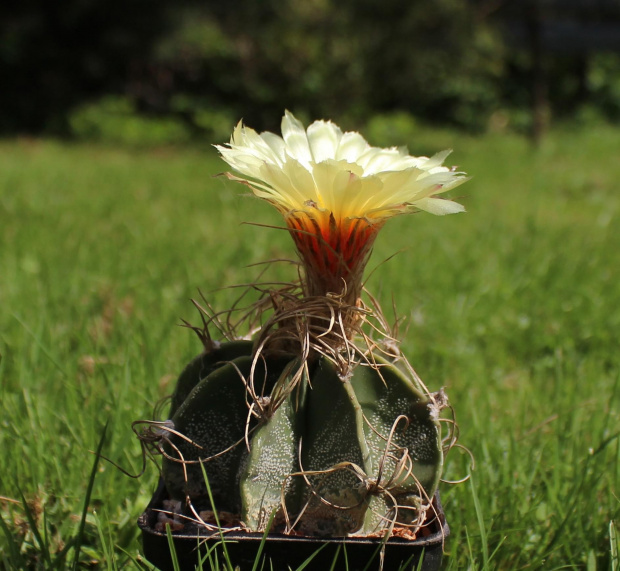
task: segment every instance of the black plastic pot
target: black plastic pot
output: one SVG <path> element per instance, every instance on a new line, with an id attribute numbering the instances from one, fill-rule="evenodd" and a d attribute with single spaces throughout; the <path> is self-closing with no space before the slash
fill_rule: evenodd
<path id="1" fill-rule="evenodd" d="M 325 538 L 290 536 L 278 534 L 269 534 L 264 544 L 261 557 L 265 557 L 267 562 L 264 568 L 279 571 L 295 570 L 314 554 L 312 561 L 305 569 L 309 571 L 347 568 L 351 571 L 380 569 L 380 558 L 381 540 L 361 538 Z M 416 540 L 393 538 L 386 542 L 383 570 L 388 571 L 402 569 L 431 571 L 440 569 L 444 542 L 450 532 L 437 493 L 433 501 L 437 517 L 432 513 L 433 519 L 419 535 L 425 534 Z M 138 524 L 141 529 L 144 554 L 148 560 L 162 571 L 174 570 L 168 539 L 166 533 L 155 529 L 159 510 L 163 509 L 163 501 L 168 497 L 161 482 L 150 503 L 138 520 Z M 221 538 L 195 527 L 191 532 L 173 532 L 173 539 L 177 560 L 182 571 L 194 571 L 199 558 L 204 558 L 208 549 L 221 542 Z M 263 537 L 261 533 L 230 532 L 225 534 L 227 551 L 233 565 L 243 571 L 252 569 Z M 209 571 L 210 567 L 207 559 L 202 568 Z M 218 561 L 222 561 L 222 550 L 219 546 Z M 332 567 L 335 557 L 339 557 L 336 565 Z"/>

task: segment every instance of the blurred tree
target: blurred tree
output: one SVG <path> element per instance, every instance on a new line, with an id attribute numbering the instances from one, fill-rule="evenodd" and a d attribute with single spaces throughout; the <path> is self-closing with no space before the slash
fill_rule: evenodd
<path id="1" fill-rule="evenodd" d="M 322 116 L 340 114 L 363 96 L 363 67 L 356 49 L 357 37 L 345 34 L 348 14 L 329 0 L 267 0 L 260 2 L 238 0 L 230 4 L 212 3 L 193 7 L 179 14 L 175 31 L 160 44 L 156 60 L 132 92 L 138 94 L 154 90 L 161 92 L 161 86 L 155 86 L 155 77 L 165 69 L 172 79 L 165 97 L 173 109 L 184 111 L 189 119 L 198 122 L 209 111 L 209 116 L 215 117 L 227 110 L 232 116 L 243 117 L 258 128 L 275 128 L 278 124 L 284 107 L 290 107 L 302 115 Z"/>
<path id="2" fill-rule="evenodd" d="M 428 120 L 453 123 L 474 128 L 485 125 L 487 117 L 499 103 L 497 95 L 503 72 L 503 53 L 501 37 L 480 17 L 474 4 L 459 0 L 437 0 L 432 3 L 417 1 L 384 0 L 380 3 L 369 0 L 347 0 L 352 15 L 351 32 L 358 36 L 366 81 L 366 97 L 372 107 L 384 110 L 396 108 L 407 110 Z"/>
<path id="3" fill-rule="evenodd" d="M 193 7 L 179 14 L 175 31 L 161 43 L 157 59 L 133 90 L 134 94 L 163 93 L 156 78 L 164 69 L 170 80 L 166 103 L 195 117 L 202 115 L 201 109 L 220 110 L 224 108 L 259 128 L 276 128 L 283 107 L 290 107 L 302 116 L 335 117 L 345 124 L 356 124 L 373 112 L 397 108 L 435 120 L 473 127 L 485 125 L 487 116 L 498 103 L 496 96 L 503 69 L 501 39 L 484 21 L 477 19 L 475 10 L 465 0 L 437 0 L 430 11 L 426 2 L 414 0 L 404 4 L 399 0 L 385 0 L 380 3 L 368 0 L 237 0 L 231 3 L 211 3 Z"/>
<path id="4" fill-rule="evenodd" d="M 616 0 L 498 0 L 492 4 L 489 0 L 488 4 L 492 6 L 490 19 L 501 29 L 506 40 L 504 82 L 499 96 L 506 106 L 515 109 L 526 109 L 532 105 L 528 126 L 536 140 L 552 117 L 573 119 L 579 115 L 617 120 L 620 103 L 616 100 L 618 77 L 612 72 L 620 67 L 620 2 Z"/>
<path id="5" fill-rule="evenodd" d="M 594 37 L 602 50 L 620 43 L 612 25 L 620 20 L 619 0 L 432 0 L 381 0 L 183 0 L 173 3 L 162 0 L 10 0 L 0 3 L 0 73 L 4 81 L 0 96 L 0 132 L 117 132 L 128 114 L 155 115 L 153 123 L 133 122 L 146 137 L 152 125 L 160 133 L 171 131 L 179 141 L 197 132 L 220 141 L 240 116 L 257 129 L 277 129 L 283 108 L 289 108 L 303 118 L 332 117 L 349 129 L 359 127 L 374 113 L 406 112 L 422 120 L 460 126 L 473 130 L 486 129 L 489 124 L 509 124 L 523 129 L 530 125 L 533 76 L 543 78 L 550 106 L 556 114 L 571 116 L 580 105 L 594 105 L 610 116 L 617 116 L 617 54 L 605 58 L 593 57 L 588 43 Z M 542 35 L 531 34 L 530 8 L 534 6 L 542 16 L 536 25 Z M 537 36 L 542 55 L 534 67 L 530 38 Z M 161 123 L 160 116 L 172 116 L 173 123 Z M 570 47 L 586 46 L 585 51 L 566 50 Z M 104 125 L 110 115 L 114 125 Z"/>
<path id="6" fill-rule="evenodd" d="M 3 79 L 0 94 L 0 132 L 39 132 L 44 129 L 62 130 L 69 110 L 77 103 L 110 92 L 123 91 L 132 68 L 149 59 L 153 43 L 169 30 L 171 3 L 160 0 L 10 0 L 0 3 L 0 75 Z"/>

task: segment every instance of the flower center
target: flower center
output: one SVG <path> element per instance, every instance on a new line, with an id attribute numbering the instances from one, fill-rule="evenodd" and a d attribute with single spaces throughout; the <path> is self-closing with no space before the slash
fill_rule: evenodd
<path id="1" fill-rule="evenodd" d="M 342 301 L 355 306 L 361 294 L 363 272 L 369 257 L 376 236 L 383 225 L 383 221 L 372 222 L 364 218 L 342 218 L 337 220 L 332 212 L 315 208 L 311 211 L 292 211 L 286 214 L 285 218 L 292 237 L 301 256 L 305 273 L 304 280 L 304 293 L 308 296 L 324 296 L 328 294 L 342 297 Z"/>

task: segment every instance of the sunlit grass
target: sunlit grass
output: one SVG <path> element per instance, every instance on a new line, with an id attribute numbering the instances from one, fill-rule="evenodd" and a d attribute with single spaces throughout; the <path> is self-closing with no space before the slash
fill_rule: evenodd
<path id="1" fill-rule="evenodd" d="M 430 389 L 445 386 L 458 415 L 462 442 L 475 454 L 476 466 L 471 483 L 442 487 L 443 502 L 452 531 L 446 567 L 498 569 L 580 567 L 595 559 L 602 570 L 610 567 L 620 509 L 620 351 L 620 235 L 618 231 L 620 163 L 614 150 L 620 148 L 620 130 L 578 131 L 565 128 L 554 131 L 537 153 L 518 137 L 491 135 L 478 139 L 449 132 L 422 131 L 409 149 L 416 154 L 455 148 L 447 163 L 455 163 L 475 177 L 455 192 L 469 213 L 440 219 L 423 213 L 391 220 L 379 237 L 369 268 L 379 266 L 367 284 L 388 309 L 393 303 L 408 320 L 402 328 L 403 348 Z M 210 149 L 142 152 L 34 141 L 6 141 L 0 144 L 0 493 L 0 567 L 46 566 L 45 558 L 60 553 L 78 532 L 96 448 L 106 423 L 110 423 L 103 453 L 135 474 L 141 470 L 140 448 L 129 427 L 133 420 L 149 417 L 157 400 L 170 393 L 175 376 L 200 347 L 192 332 L 177 326 L 182 319 L 198 320 L 189 299 L 203 292 L 253 279 L 259 271 L 248 264 L 294 255 L 286 232 L 240 224 L 245 221 L 280 226 L 277 214 L 238 187 L 212 176 L 225 168 Z M 135 520 L 147 504 L 159 474 L 152 464 L 140 479 L 131 479 L 103 461 L 96 475 L 80 558 L 110 569 L 137 567 L 141 552 Z M 467 474 L 469 457 L 453 450 L 446 476 L 453 479 Z M 208 296 L 223 309 L 235 295 L 229 290 Z M 269 277 L 292 278 L 293 268 L 282 264 L 270 270 Z M 28 513 L 40 532 L 41 547 Z M 29 510 L 20 502 L 23 491 Z"/>

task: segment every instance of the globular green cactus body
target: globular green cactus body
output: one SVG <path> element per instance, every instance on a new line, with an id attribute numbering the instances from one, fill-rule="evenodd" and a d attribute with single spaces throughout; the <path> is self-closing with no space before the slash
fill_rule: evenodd
<path id="1" fill-rule="evenodd" d="M 263 389 L 268 395 L 278 377 L 271 373 L 283 368 L 278 360 L 259 360 L 255 363 L 250 355 L 251 345 L 237 344 L 224 350 L 218 349 L 217 357 L 206 353 L 198 357 L 185 369 L 180 378 L 184 390 L 193 387 L 183 402 L 176 409 L 174 399 L 171 410 L 175 436 L 171 438 L 166 447 L 163 468 L 164 478 L 173 498 L 184 499 L 188 497 L 197 500 L 196 505 L 201 507 L 208 495 L 200 459 L 209 459 L 205 465 L 217 509 L 238 514 L 240 507 L 239 482 L 239 466 L 247 455 L 244 441 L 246 430 L 251 431 L 256 424 L 255 418 L 248 414 L 249 398 L 244 380 L 253 375 L 264 383 Z M 225 354 L 232 357 L 240 352 L 248 353 L 226 362 L 219 359 Z M 175 397 L 181 393 L 178 383 Z M 206 371 L 207 375 L 201 378 L 200 371 Z"/>
<path id="2" fill-rule="evenodd" d="M 407 375 L 396 365 L 378 357 L 356 365 L 343 377 L 329 359 L 321 355 L 309 361 L 301 377 L 299 360 L 278 357 L 253 359 L 250 344 L 224 348 L 233 356 L 238 351 L 247 352 L 225 364 L 209 354 L 198 358 L 212 365 L 208 367 L 189 366 L 181 377 L 185 392 L 192 386 L 183 403 L 174 408 L 171 420 L 175 432 L 169 431 L 162 470 L 170 497 L 184 501 L 188 496 L 197 509 L 217 509 L 236 513 L 248 529 L 262 532 L 274 511 L 276 530 L 296 522 L 296 530 L 309 535 L 369 535 L 395 524 L 412 525 L 438 485 L 443 459 L 437 404 L 412 375 Z M 215 507 L 209 504 L 200 459 L 213 492 Z M 251 377 L 260 402 L 255 407 L 246 387 Z M 279 393 L 278 406 L 269 406 Z M 281 392 L 296 378 L 290 390 Z"/>
<path id="3" fill-rule="evenodd" d="M 195 358 L 185 367 L 178 380 L 172 398 L 170 412 L 170 417 L 174 414 L 201 379 L 205 378 L 213 371 L 238 357 L 245 356 L 251 354 L 253 345 L 252 341 L 241 340 L 222 343 L 212 342 L 210 350 L 202 353 Z"/>

